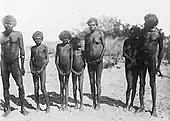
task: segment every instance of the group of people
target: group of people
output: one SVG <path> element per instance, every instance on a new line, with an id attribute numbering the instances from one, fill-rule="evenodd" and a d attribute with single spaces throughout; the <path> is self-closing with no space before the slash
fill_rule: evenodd
<path id="1" fill-rule="evenodd" d="M 60 110 L 68 110 L 68 102 L 69 92 L 68 88 L 69 77 L 72 72 L 73 92 L 74 99 L 75 105 L 75 109 L 79 108 L 78 107 L 77 94 L 77 79 L 78 81 L 78 88 L 80 95 L 80 110 L 83 110 L 83 92 L 84 70 L 87 63 L 87 67 L 89 76 L 91 91 L 93 103 L 93 108 L 96 110 L 100 109 L 101 81 L 102 72 L 103 68 L 103 57 L 105 53 L 106 47 L 105 40 L 105 36 L 102 30 L 98 29 L 98 20 L 95 18 L 90 18 L 87 22 L 89 28 L 89 32 L 82 32 L 78 33 L 74 38 L 69 30 L 65 30 L 60 33 L 58 37 L 63 42 L 57 44 L 56 48 L 55 59 L 55 64 L 58 71 L 58 75 L 60 83 L 60 95 L 61 103 Z M 132 109 L 133 107 L 133 102 L 135 95 L 136 91 L 136 87 L 138 76 L 140 77 L 140 88 L 139 92 L 140 96 L 140 107 L 139 112 L 144 111 L 144 93 L 146 70 L 148 70 L 150 77 L 150 84 L 152 93 L 153 105 L 152 111 L 152 115 L 156 116 L 156 84 L 155 80 L 156 72 L 160 70 L 160 66 L 163 54 L 163 41 L 162 34 L 160 30 L 156 28 L 158 20 L 155 14 L 147 14 L 145 17 L 145 21 L 144 28 L 140 28 L 136 26 L 132 26 L 130 30 L 129 37 L 125 40 L 123 48 L 123 55 L 125 58 L 126 78 L 127 82 L 126 101 L 125 108 Z M 5 30 L 2 34 L 2 37 L 0 38 L 1 48 L 1 72 L 3 87 L 3 91 L 5 102 L 4 114 L 2 115 L 5 117 L 9 115 L 11 111 L 9 99 L 9 78 L 10 72 L 18 87 L 19 92 L 19 96 L 21 104 L 21 113 L 24 115 L 29 115 L 24 106 L 24 99 L 25 95 L 22 76 L 25 74 L 24 63 L 25 55 L 23 37 L 21 32 L 13 30 L 17 23 L 15 17 L 8 15 L 4 17 L 2 22 L 4 26 Z M 39 111 L 40 110 L 39 99 L 39 85 L 41 86 L 41 90 L 44 96 L 46 104 L 46 113 L 50 113 L 50 107 L 48 95 L 45 84 L 46 84 L 46 67 L 49 63 L 48 48 L 42 43 L 43 39 L 43 33 L 40 31 L 36 31 L 32 36 L 33 39 L 36 45 L 31 47 L 30 65 L 30 69 L 32 74 L 34 85 L 34 90 L 36 102 L 36 110 Z M 159 44 L 158 65 L 156 68 L 156 59 L 155 57 L 158 43 Z M 131 104 L 128 104 L 131 91 L 132 89 Z M 19 64 L 19 56 L 21 60 L 21 67 Z"/>

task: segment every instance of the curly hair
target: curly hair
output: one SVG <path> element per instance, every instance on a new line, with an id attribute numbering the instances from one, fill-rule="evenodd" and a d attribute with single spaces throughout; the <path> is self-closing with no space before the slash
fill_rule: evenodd
<path id="1" fill-rule="evenodd" d="M 132 26 L 129 31 L 129 36 L 128 34 L 129 37 L 134 36 L 132 37 L 136 36 L 135 37 L 139 36 L 140 32 L 141 32 L 141 28 L 140 27 L 136 25 L 132 25 Z"/>
<path id="2" fill-rule="evenodd" d="M 62 40 L 66 37 L 68 37 L 70 40 L 72 37 L 71 32 L 67 30 L 65 30 L 61 32 L 58 37 L 59 37 L 60 40 Z"/>
<path id="3" fill-rule="evenodd" d="M 154 27 L 155 25 L 156 27 L 159 22 L 157 16 L 154 14 L 148 13 L 150 14 L 148 14 L 144 16 L 145 24 L 146 24 L 153 27 Z"/>
<path id="4" fill-rule="evenodd" d="M 4 25 L 8 23 L 12 23 L 13 26 L 16 26 L 17 25 L 17 21 L 16 20 L 13 16 L 9 15 L 8 15 L 4 16 L 4 18 L 2 20 L 2 24 Z"/>
<path id="5" fill-rule="evenodd" d="M 92 17 L 93 18 L 90 18 L 87 22 L 88 25 L 90 23 L 93 22 L 98 26 L 98 20 L 97 19 Z"/>
<path id="6" fill-rule="evenodd" d="M 37 37 L 41 37 L 43 40 L 43 36 L 44 37 L 42 32 L 41 31 L 37 31 L 33 33 L 35 34 L 32 35 L 33 40 L 34 39 Z"/>

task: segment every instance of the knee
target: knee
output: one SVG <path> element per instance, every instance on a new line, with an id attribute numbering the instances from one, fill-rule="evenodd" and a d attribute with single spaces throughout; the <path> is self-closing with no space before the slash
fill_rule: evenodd
<path id="1" fill-rule="evenodd" d="M 154 81 L 150 81 L 150 85 L 152 89 L 153 88 L 156 86 L 156 82 Z"/>
<path id="2" fill-rule="evenodd" d="M 75 83 L 73 86 L 73 91 L 76 91 L 77 89 L 77 85 Z"/>
<path id="3" fill-rule="evenodd" d="M 46 91 L 46 90 L 45 86 L 43 86 L 42 85 L 41 90 L 44 94 Z"/>

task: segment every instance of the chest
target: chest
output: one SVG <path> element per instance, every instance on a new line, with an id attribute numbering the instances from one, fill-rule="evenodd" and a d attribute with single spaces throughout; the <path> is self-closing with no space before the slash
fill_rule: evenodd
<path id="1" fill-rule="evenodd" d="M 45 55 L 45 48 L 44 48 L 40 46 L 41 47 L 37 47 L 33 48 L 33 50 L 32 51 L 34 56 L 37 57 L 41 57 Z"/>
<path id="2" fill-rule="evenodd" d="M 157 42 L 160 36 L 159 32 L 155 31 L 151 31 L 153 32 L 148 32 L 144 34 L 144 37 L 145 41 L 150 42 Z"/>

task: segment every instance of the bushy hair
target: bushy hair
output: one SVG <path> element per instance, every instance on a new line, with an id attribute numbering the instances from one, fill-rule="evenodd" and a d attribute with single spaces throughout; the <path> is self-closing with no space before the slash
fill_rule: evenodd
<path id="1" fill-rule="evenodd" d="M 159 23 L 157 16 L 154 14 L 148 13 L 150 14 L 145 15 L 144 20 L 146 21 L 144 22 L 148 24 L 145 24 L 153 27 L 158 25 L 157 24 Z"/>
<path id="2" fill-rule="evenodd" d="M 35 34 L 32 35 L 33 40 L 34 39 L 37 37 L 41 37 L 43 40 L 44 37 L 42 32 L 41 31 L 37 31 L 33 33 Z"/>
<path id="3" fill-rule="evenodd" d="M 88 26 L 90 24 L 88 23 L 94 22 L 98 27 L 98 20 L 95 18 L 94 17 L 90 18 L 87 22 Z"/>
<path id="4" fill-rule="evenodd" d="M 58 37 L 59 37 L 60 40 L 62 40 L 66 37 L 68 37 L 70 40 L 72 37 L 71 32 L 67 30 L 65 30 L 61 32 Z"/>
<path id="5" fill-rule="evenodd" d="M 4 16 L 4 18 L 2 20 L 2 24 L 4 25 L 8 23 L 12 23 L 13 26 L 16 26 L 17 25 L 17 21 L 16 20 L 13 16 L 9 15 L 8 15 Z"/>

